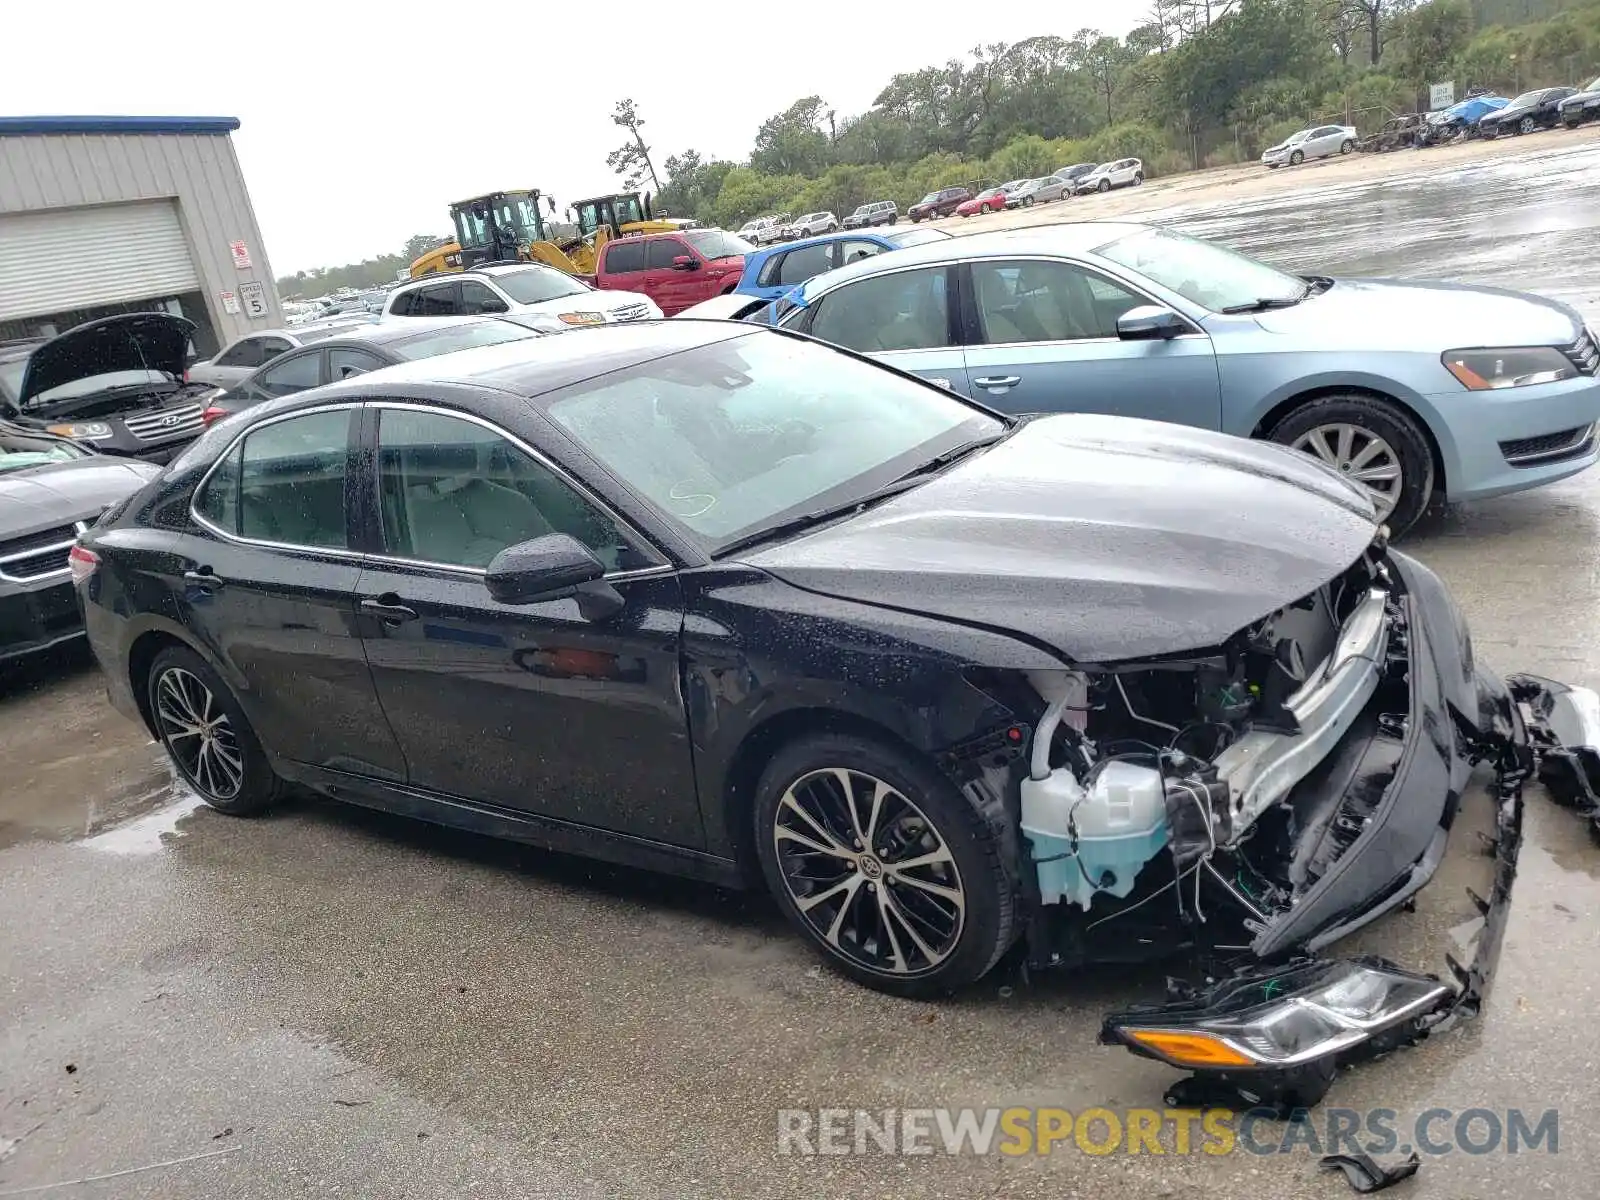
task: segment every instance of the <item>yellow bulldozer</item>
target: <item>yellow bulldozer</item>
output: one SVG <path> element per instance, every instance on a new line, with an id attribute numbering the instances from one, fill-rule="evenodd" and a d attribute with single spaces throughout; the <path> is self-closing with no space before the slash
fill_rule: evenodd
<path id="1" fill-rule="evenodd" d="M 460 271 L 489 262 L 518 261 L 541 262 L 574 275 L 593 276 L 599 249 L 613 237 L 645 233 L 670 232 L 693 225 L 692 221 L 653 215 L 649 196 L 636 193 L 614 194 L 580 201 L 567 209 L 576 227 L 576 237 L 553 238 L 540 204 L 542 198 L 554 218 L 556 203 L 537 189 L 498 192 L 453 203 L 450 208 L 457 240 L 422 255 L 409 266 L 411 277 Z"/>

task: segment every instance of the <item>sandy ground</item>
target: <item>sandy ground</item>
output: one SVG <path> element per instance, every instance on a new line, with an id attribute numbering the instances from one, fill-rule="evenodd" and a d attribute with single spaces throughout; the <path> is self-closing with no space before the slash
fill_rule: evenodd
<path id="1" fill-rule="evenodd" d="M 1308 190 L 1446 173 L 1465 166 L 1530 155 L 1547 155 L 1600 141 L 1600 123 L 1573 130 L 1563 129 L 1524 137 L 1512 136 L 1435 148 L 1380 154 L 1357 154 L 1271 170 L 1258 164 L 1243 164 L 1151 180 L 1137 188 L 1127 188 L 1046 205 L 970 218 L 949 217 L 933 223 L 957 233 L 1061 221 L 1111 219 L 1174 209 L 1188 209 L 1281 196 Z"/>

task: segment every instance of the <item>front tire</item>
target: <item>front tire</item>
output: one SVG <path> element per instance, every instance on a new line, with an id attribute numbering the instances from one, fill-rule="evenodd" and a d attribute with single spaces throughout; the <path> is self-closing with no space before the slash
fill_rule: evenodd
<path id="1" fill-rule="evenodd" d="M 1351 140 L 1347 139 L 1341 144 L 1340 151 L 1340 155 L 1348 155 L 1354 150 L 1354 144 Z"/>
<path id="2" fill-rule="evenodd" d="M 273 771 L 260 744 L 236 699 L 208 663 L 188 647 L 170 646 L 156 655 L 146 681 L 148 708 L 158 737 L 179 773 L 210 807 L 229 815 L 246 816 L 261 812 L 282 796 L 285 786 Z"/>
<path id="3" fill-rule="evenodd" d="M 1017 925 L 1015 899 L 999 841 L 991 828 L 954 786 L 929 763 L 872 739 L 846 734 L 815 734 L 785 745 L 768 766 L 755 793 L 755 836 L 763 875 L 787 917 L 832 966 L 869 987 L 899 995 L 933 995 L 971 984 L 990 970 L 1013 942 Z"/>
<path id="4" fill-rule="evenodd" d="M 1428 437 L 1414 417 L 1393 402 L 1361 393 L 1344 393 L 1317 398 L 1292 411 L 1267 434 L 1270 440 L 1298 449 L 1318 458 L 1367 491 L 1378 505 L 1380 520 L 1387 522 L 1396 538 L 1417 521 L 1432 500 L 1435 483 L 1434 461 Z"/>
<path id="5" fill-rule="evenodd" d="M 1296 166 L 1301 165 L 1304 161 L 1304 156 L 1303 152 L 1299 150 L 1295 150 L 1291 155 L 1289 160 L 1290 164 Z"/>
<path id="6" fill-rule="evenodd" d="M 1097 191 L 1104 193 L 1108 192 L 1112 187 L 1108 179 L 1101 179 L 1097 186 Z"/>

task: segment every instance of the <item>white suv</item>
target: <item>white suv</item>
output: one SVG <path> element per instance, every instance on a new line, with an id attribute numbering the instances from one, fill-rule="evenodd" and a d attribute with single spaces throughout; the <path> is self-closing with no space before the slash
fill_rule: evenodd
<path id="1" fill-rule="evenodd" d="M 783 230 L 783 240 L 794 240 L 836 231 L 840 228 L 838 218 L 831 212 L 815 212 L 801 216 Z"/>
<path id="2" fill-rule="evenodd" d="M 1141 159 L 1127 158 L 1102 164 L 1078 180 L 1075 187 L 1075 194 L 1090 192 L 1105 192 L 1118 187 L 1137 186 L 1145 182 Z"/>
<path id="3" fill-rule="evenodd" d="M 647 296 L 629 291 L 599 290 L 568 274 L 542 264 L 526 263 L 485 266 L 466 272 L 425 277 L 396 288 L 389 297 L 382 316 L 384 321 L 405 317 L 513 313 L 546 315 L 561 326 L 583 326 L 661 318 L 661 309 Z"/>

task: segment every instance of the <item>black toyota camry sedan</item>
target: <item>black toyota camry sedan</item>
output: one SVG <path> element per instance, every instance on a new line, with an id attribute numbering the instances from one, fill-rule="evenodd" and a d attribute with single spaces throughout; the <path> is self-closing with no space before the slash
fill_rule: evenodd
<path id="1" fill-rule="evenodd" d="M 1523 781 L 1537 751 L 1568 772 L 1575 804 L 1594 745 L 1594 694 L 1523 676 L 1506 683 L 1474 665 L 1467 630 L 1437 577 L 1388 545 L 1368 497 L 1297 451 L 1182 427 L 1094 415 L 1005 418 L 897 371 L 788 332 L 728 322 L 667 321 L 518 341 L 401 365 L 260 405 L 210 429 L 155 482 L 101 520 L 72 554 L 92 642 L 118 708 L 148 726 L 204 800 L 225 813 L 256 813 L 292 784 L 397 813 L 735 886 L 764 881 L 798 930 L 835 964 L 862 982 L 898 992 L 943 990 L 980 978 L 1015 944 L 1034 966 L 1189 953 L 1237 963 L 1226 989 L 1111 1018 L 1106 1037 L 1180 1066 L 1268 1075 L 1336 1061 L 1477 998 L 1478 985 L 1311 953 L 1411 897 L 1435 870 L 1473 763 L 1499 772 L 1502 875 L 1489 906 L 1498 921 L 1509 893 Z"/>

